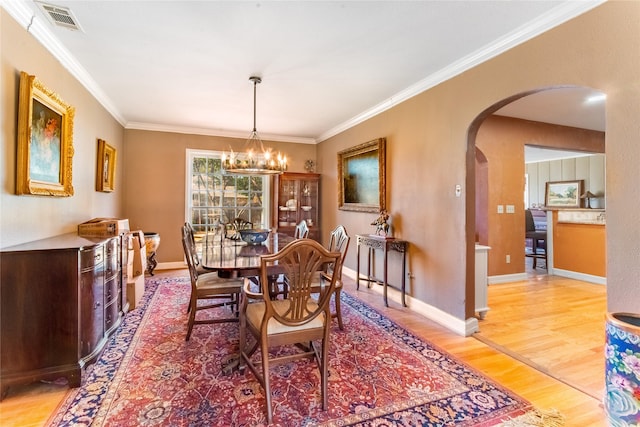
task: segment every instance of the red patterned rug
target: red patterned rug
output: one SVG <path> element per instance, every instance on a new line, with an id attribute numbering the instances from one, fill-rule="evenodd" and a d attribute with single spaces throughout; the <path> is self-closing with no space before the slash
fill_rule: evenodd
<path id="1" fill-rule="evenodd" d="M 49 421 L 50 426 L 84 425 L 105 426 L 257 426 L 266 423 L 263 391 L 249 369 L 224 376 L 222 369 L 238 349 L 238 323 L 195 326 L 190 341 L 185 343 L 186 321 L 190 287 L 187 278 L 154 277 L 146 279 L 146 290 L 140 306 L 126 315 L 123 325 L 111 339 L 99 360 L 88 368 L 83 377 L 83 385 L 73 391 Z M 340 331 L 335 321 L 331 333 L 329 397 L 329 409 L 322 412 L 320 405 L 318 368 L 314 361 L 301 360 L 272 368 L 271 373 L 274 408 L 274 425 L 291 426 L 344 426 L 348 425 L 375 426 L 492 426 L 533 409 L 529 403 L 448 354 L 412 334 L 362 302 L 343 293 L 344 331 Z"/>

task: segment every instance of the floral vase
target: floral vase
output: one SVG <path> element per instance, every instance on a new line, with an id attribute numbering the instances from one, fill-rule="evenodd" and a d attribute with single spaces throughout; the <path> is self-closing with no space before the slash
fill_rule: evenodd
<path id="1" fill-rule="evenodd" d="M 606 383 L 605 409 L 609 425 L 613 427 L 640 427 L 640 315 L 627 313 L 607 313 L 606 320 L 605 364 L 606 372 L 605 385 Z"/>

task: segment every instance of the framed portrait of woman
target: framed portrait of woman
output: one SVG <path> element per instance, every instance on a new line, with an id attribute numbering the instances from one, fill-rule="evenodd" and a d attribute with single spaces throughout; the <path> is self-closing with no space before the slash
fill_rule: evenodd
<path id="1" fill-rule="evenodd" d="M 16 194 L 42 195 L 47 196 L 72 196 L 74 192 L 72 183 L 73 137 L 73 124 L 74 108 L 67 104 L 55 93 L 47 88 L 34 76 L 21 71 L 18 119 L 18 137 L 16 179 Z"/>

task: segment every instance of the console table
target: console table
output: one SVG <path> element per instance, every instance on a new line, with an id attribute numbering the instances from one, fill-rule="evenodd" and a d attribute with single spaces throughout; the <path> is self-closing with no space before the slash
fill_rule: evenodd
<path id="1" fill-rule="evenodd" d="M 356 281 L 357 289 L 359 289 L 360 275 L 360 249 L 362 245 L 368 248 L 367 261 L 367 272 L 366 279 L 369 287 L 372 282 L 380 283 L 383 287 L 383 291 L 385 306 L 388 306 L 387 289 L 388 285 L 387 274 L 388 251 L 395 251 L 402 254 L 402 278 L 401 283 L 402 305 L 406 307 L 405 294 L 406 296 L 406 255 L 408 248 L 408 241 L 371 235 L 357 235 L 357 272 Z M 372 253 L 376 250 L 383 250 L 383 281 L 381 282 L 371 275 L 372 257 Z"/>

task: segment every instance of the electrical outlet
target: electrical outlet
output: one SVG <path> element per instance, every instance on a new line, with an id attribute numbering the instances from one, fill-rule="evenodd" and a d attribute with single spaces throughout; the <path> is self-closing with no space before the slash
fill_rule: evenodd
<path id="1" fill-rule="evenodd" d="M 510 255 L 506 255 L 506 263 L 509 264 L 510 264 Z"/>

